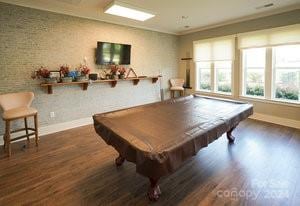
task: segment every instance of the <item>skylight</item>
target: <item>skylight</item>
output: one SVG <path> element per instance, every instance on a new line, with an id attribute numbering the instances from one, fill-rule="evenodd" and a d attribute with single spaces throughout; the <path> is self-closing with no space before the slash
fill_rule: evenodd
<path id="1" fill-rule="evenodd" d="M 154 17 L 155 15 L 145 11 L 144 9 L 137 8 L 128 4 L 118 1 L 114 1 L 108 5 L 104 10 L 104 13 L 115 15 L 119 16 L 136 20 L 141 21 L 145 21 L 149 19 Z"/>

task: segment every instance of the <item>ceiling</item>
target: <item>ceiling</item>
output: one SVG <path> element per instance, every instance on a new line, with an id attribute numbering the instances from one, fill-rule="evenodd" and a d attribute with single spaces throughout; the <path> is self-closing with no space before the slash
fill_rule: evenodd
<path id="1" fill-rule="evenodd" d="M 0 1 L 8 3 L 60 13 L 76 16 L 99 20 L 118 24 L 125 25 L 173 34 L 184 34 L 217 26 L 236 22 L 251 19 L 300 8 L 300 0 L 122 0 L 122 1 L 147 10 L 152 12 L 157 15 L 153 18 L 144 22 L 136 21 L 103 13 L 103 8 L 112 1 L 110 0 L 0 0 Z M 256 9 L 256 8 L 273 2 L 274 6 L 268 8 Z M 183 15 L 188 18 L 182 18 Z M 187 29 L 185 26 L 189 26 Z"/>

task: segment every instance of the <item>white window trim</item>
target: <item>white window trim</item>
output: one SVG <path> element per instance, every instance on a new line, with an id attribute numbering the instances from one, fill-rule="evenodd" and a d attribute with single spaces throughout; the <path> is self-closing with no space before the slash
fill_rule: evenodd
<path id="1" fill-rule="evenodd" d="M 278 102 L 280 102 L 296 104 L 300 105 L 300 99 L 298 102 L 296 101 L 284 99 L 276 98 L 276 78 L 275 63 L 274 58 L 275 60 L 275 55 L 273 51 L 273 47 L 270 48 L 272 52 L 272 69 L 271 67 L 272 73 L 272 88 L 271 92 L 272 92 L 271 100 Z M 296 44 L 286 44 L 282 46 L 292 45 L 296 45 Z M 300 96 L 300 92 L 299 90 L 299 94 Z M 297 46 L 298 45 L 300 44 L 297 44 Z"/>
<path id="2" fill-rule="evenodd" d="M 236 100 L 241 100 L 255 102 L 259 102 L 269 104 L 281 105 L 285 106 L 292 107 L 300 108 L 300 104 L 292 102 L 279 101 L 275 100 L 271 100 L 263 98 L 254 98 L 251 96 L 240 96 L 237 98 L 235 98 L 231 95 L 216 93 L 204 91 L 195 91 L 196 94 L 198 94 L 210 96 L 216 97 L 225 98 Z"/>
<path id="3" fill-rule="evenodd" d="M 240 76 L 240 83 L 241 85 L 238 86 L 241 86 L 242 84 L 242 88 L 241 87 L 239 96 L 242 97 L 250 97 L 256 99 L 266 99 L 266 79 L 267 61 L 266 63 L 264 73 L 265 78 L 264 87 L 264 96 L 247 95 L 246 92 L 246 80 L 245 82 L 246 77 L 246 73 L 244 67 L 243 49 L 241 49 L 240 52 L 240 63 L 239 70 L 241 75 Z M 267 47 L 266 49 L 266 54 L 267 52 Z"/>
<path id="4" fill-rule="evenodd" d="M 210 68 L 211 76 L 210 80 L 211 86 L 211 90 L 208 90 L 200 89 L 200 82 L 198 77 L 199 73 L 199 70 L 197 66 L 197 62 L 194 63 L 195 71 L 195 81 L 196 83 L 195 92 L 202 92 L 206 94 L 219 94 L 225 96 L 234 96 L 233 90 L 234 84 L 234 63 L 231 59 L 231 92 L 224 92 L 218 91 L 216 90 L 217 82 L 215 81 L 216 79 L 216 73 L 214 64 L 213 60 L 210 64 Z"/>
<path id="5" fill-rule="evenodd" d="M 240 64 L 239 68 L 240 72 L 240 83 L 243 87 L 240 91 L 239 98 L 241 99 L 255 101 L 267 103 L 277 104 L 287 106 L 300 107 L 300 101 L 296 101 L 283 99 L 276 99 L 275 96 L 276 91 L 275 90 L 275 81 L 272 81 L 275 79 L 274 64 L 274 56 L 272 47 L 267 47 L 266 50 L 266 56 L 265 77 L 264 96 L 258 96 L 246 95 L 245 90 L 246 86 L 245 77 L 245 71 L 243 65 L 244 63 L 243 52 L 241 48 L 240 53 Z"/>
<path id="6" fill-rule="evenodd" d="M 257 102 L 268 103 L 272 104 L 281 105 L 287 106 L 300 108 L 300 103 L 288 101 L 289 100 L 285 100 L 287 101 L 283 100 L 268 99 L 264 98 L 258 98 L 254 97 L 254 98 L 251 96 L 239 96 L 239 99 L 252 101 Z"/>
<path id="7" fill-rule="evenodd" d="M 233 87 L 234 89 L 234 75 L 233 77 L 234 69 L 234 60 L 231 60 L 231 69 L 230 67 L 231 73 L 231 92 L 224 92 L 216 90 L 219 88 L 217 86 L 218 84 L 216 80 L 217 79 L 216 74 L 216 70 L 214 65 L 213 63 L 214 77 L 214 90 L 212 91 L 213 93 L 222 94 L 228 96 L 233 96 L 234 92 Z"/>

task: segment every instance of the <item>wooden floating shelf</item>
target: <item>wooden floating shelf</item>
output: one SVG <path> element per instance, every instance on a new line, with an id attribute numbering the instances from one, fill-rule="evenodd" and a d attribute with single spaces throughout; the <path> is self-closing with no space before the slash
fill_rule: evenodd
<path id="1" fill-rule="evenodd" d="M 89 84 L 92 83 L 108 83 L 110 84 L 112 88 L 116 87 L 117 83 L 123 81 L 132 81 L 133 83 L 133 85 L 137 85 L 140 81 L 141 80 L 152 80 L 152 83 L 156 83 L 161 76 L 157 76 L 155 77 L 144 77 L 132 78 L 113 80 L 106 80 L 84 81 L 78 82 L 60 83 L 43 83 L 39 86 L 43 87 L 47 87 L 47 93 L 49 94 L 53 94 L 53 87 L 56 86 L 62 86 L 73 85 L 77 85 L 81 86 L 83 90 L 87 90 Z"/>

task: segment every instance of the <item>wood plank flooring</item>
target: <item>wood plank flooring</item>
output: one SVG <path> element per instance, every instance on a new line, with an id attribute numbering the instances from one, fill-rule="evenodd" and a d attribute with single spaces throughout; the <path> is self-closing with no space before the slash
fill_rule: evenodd
<path id="1" fill-rule="evenodd" d="M 229 145 L 225 135 L 199 152 L 195 157 L 187 161 L 184 166 L 171 175 L 160 180 L 162 195 L 158 202 L 153 203 L 149 202 L 146 196 L 149 181 L 135 172 L 135 164 L 125 162 L 121 168 L 115 168 L 114 161 L 118 154 L 112 147 L 107 146 L 104 142 L 95 132 L 92 125 L 53 134 L 41 137 L 38 149 L 34 147 L 34 140 L 28 148 L 23 148 L 24 142 L 14 143 L 12 147 L 12 158 L 4 157 L 2 146 L 0 154 L 0 206 L 23 205 L 133 205 L 222 205 L 300 205 L 300 130 L 285 127 L 252 120 L 246 120 L 239 125 L 233 133 L 236 137 L 235 144 Z"/>

